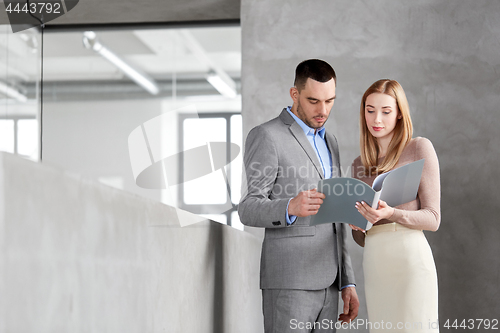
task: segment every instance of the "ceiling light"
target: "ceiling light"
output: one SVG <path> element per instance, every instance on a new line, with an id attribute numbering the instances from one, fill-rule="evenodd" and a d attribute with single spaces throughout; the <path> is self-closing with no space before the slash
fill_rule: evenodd
<path id="1" fill-rule="evenodd" d="M 119 69 L 126 75 L 140 86 L 153 95 L 157 95 L 160 89 L 155 81 L 149 76 L 138 69 L 133 67 L 100 43 L 97 39 L 95 32 L 91 31 L 84 32 L 83 42 L 86 48 L 93 50 L 99 54 L 114 65 Z"/>
<path id="2" fill-rule="evenodd" d="M 237 95 L 235 86 L 234 81 L 228 82 L 230 81 L 225 80 L 220 76 L 214 72 L 210 72 L 207 76 L 207 81 L 222 95 L 229 98 L 235 98 Z"/>

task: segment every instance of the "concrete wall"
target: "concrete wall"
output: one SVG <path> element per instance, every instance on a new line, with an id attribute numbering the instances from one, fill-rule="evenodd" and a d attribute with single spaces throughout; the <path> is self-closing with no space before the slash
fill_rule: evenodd
<path id="1" fill-rule="evenodd" d="M 0 153 L 0 295 L 0 332 L 253 332 L 258 332 L 262 324 L 258 286 L 260 243 L 253 235 L 216 223 L 207 221 L 181 228 L 178 223 L 175 209 L 143 197 L 117 190 L 55 168 L 21 159 L 10 154 Z M 196 216 L 186 213 L 181 216 L 187 220 L 195 220 Z"/>
<path id="2" fill-rule="evenodd" d="M 499 114 L 500 96 L 500 45 L 498 37 L 500 32 L 500 2 L 483 0 L 471 2 L 463 0 L 450 2 L 422 1 L 417 2 L 384 0 L 375 2 L 357 1 L 267 1 L 243 0 L 241 14 L 243 47 L 242 80 L 244 136 L 253 127 L 278 115 L 283 107 L 292 103 L 288 92 L 293 83 L 295 66 L 306 58 L 321 58 L 332 64 L 338 75 L 337 99 L 326 128 L 337 136 L 340 144 L 342 165 L 346 168 L 359 153 L 358 119 L 360 98 L 369 85 L 378 79 L 388 77 L 398 80 L 404 87 L 409 100 L 416 136 L 425 136 L 433 142 L 440 160 L 442 192 L 442 224 L 438 232 L 426 234 L 433 250 L 439 276 L 440 318 L 441 326 L 449 319 L 498 318 L 500 311 L 498 280 L 500 269 L 500 236 L 498 198 L 500 194 L 500 183 L 494 172 L 500 163 Z M 363 296 L 362 249 L 351 243 L 362 307 L 359 318 L 366 318 Z"/>

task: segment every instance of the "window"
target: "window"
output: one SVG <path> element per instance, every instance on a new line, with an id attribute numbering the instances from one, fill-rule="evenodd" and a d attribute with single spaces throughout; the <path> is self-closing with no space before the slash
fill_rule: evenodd
<path id="1" fill-rule="evenodd" d="M 239 221 L 234 219 L 234 214 L 239 200 L 241 188 L 241 138 L 241 115 L 237 113 L 206 113 L 198 115 L 180 114 L 178 127 L 182 129 L 179 133 L 179 151 L 186 152 L 194 148 L 207 146 L 207 154 L 198 156 L 195 162 L 199 163 L 196 168 L 205 168 L 201 164 L 206 164 L 206 169 L 212 172 L 194 179 L 185 179 L 185 172 L 191 167 L 187 158 L 179 159 L 179 170 L 180 184 L 179 188 L 180 208 L 202 215 L 222 223 L 235 226 L 241 229 Z"/>
<path id="2" fill-rule="evenodd" d="M 0 142 L 0 151 L 8 152 L 11 153 L 15 153 L 16 149 L 15 138 L 15 121 L 11 119 L 2 119 L 0 122 L 0 131 L 1 135 Z"/>
<path id="3" fill-rule="evenodd" d="M 17 154 L 30 159 L 37 160 L 38 156 L 38 121 L 33 118 L 27 118 L 11 117 L 11 119 L 0 119 L 0 151 L 8 152 L 13 154 Z"/>

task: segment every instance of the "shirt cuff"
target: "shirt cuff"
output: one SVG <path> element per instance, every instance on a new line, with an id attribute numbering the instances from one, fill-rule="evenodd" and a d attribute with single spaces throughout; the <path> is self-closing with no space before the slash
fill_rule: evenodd
<path id="1" fill-rule="evenodd" d="M 294 223 L 297 218 L 297 216 L 293 215 L 289 215 L 288 212 L 288 206 L 291 200 L 291 198 L 288 202 L 286 210 L 286 221 L 287 225 L 290 225 Z"/>
<path id="2" fill-rule="evenodd" d="M 349 285 L 342 286 L 341 289 L 342 290 L 348 287 L 355 287 L 355 285 L 353 284 L 347 284 Z"/>

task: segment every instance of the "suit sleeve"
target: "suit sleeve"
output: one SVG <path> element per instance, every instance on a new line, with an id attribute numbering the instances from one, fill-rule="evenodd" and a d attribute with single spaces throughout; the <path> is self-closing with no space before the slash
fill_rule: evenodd
<path id="1" fill-rule="evenodd" d="M 269 134 L 262 127 L 258 126 L 250 131 L 245 144 L 244 163 L 244 181 L 242 198 L 239 204 L 238 211 L 241 222 L 247 226 L 269 228 L 278 228 L 287 226 L 286 219 L 286 209 L 290 198 L 272 198 L 272 191 L 278 176 L 279 166 L 279 157 L 276 145 Z"/>
<path id="2" fill-rule="evenodd" d="M 360 231 L 351 229 L 353 239 L 359 246 L 364 247 L 365 243 L 365 237 L 366 237 L 365 233 Z M 351 166 L 351 177 L 354 178 L 359 179 L 358 174 L 357 176 L 358 170 L 358 166 L 356 162 L 356 160 L 354 160 Z"/>
<path id="3" fill-rule="evenodd" d="M 420 201 L 420 209 L 415 211 L 406 210 L 395 208 L 394 214 L 388 219 L 401 224 L 409 228 L 414 229 L 435 231 L 439 228 L 440 222 L 440 184 L 439 165 L 437 156 L 431 141 L 425 138 L 419 138 L 416 149 L 415 156 L 415 160 L 425 158 L 424 166 L 418 192 L 418 197 Z"/>
<path id="4" fill-rule="evenodd" d="M 341 248 L 342 252 L 341 280 L 341 285 L 338 287 L 342 287 L 351 284 L 355 285 L 356 284 L 354 275 L 354 271 L 352 265 L 351 260 L 347 246 L 347 242 L 348 228 L 350 231 L 350 227 L 345 223 L 340 223 L 340 229 L 342 240 L 342 244 Z"/>

